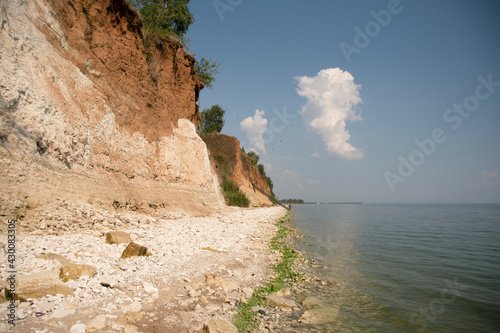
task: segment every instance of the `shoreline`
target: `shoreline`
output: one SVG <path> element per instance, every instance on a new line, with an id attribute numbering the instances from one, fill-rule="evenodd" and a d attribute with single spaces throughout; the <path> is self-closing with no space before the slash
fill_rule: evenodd
<path id="1" fill-rule="evenodd" d="M 236 313 L 237 305 L 251 297 L 255 289 L 270 279 L 272 273 L 270 268 L 279 258 L 269 250 L 269 243 L 276 233 L 275 223 L 286 214 L 286 210 L 281 207 L 242 209 L 229 207 L 205 217 L 195 217 L 177 213 L 155 216 L 128 211 L 106 211 L 84 204 L 66 204 L 65 210 L 59 211 L 58 222 L 39 230 L 39 223 L 24 229 L 21 224 L 18 235 L 16 265 L 21 279 L 51 272 L 49 280 L 44 283 L 54 286 L 60 270 L 67 260 L 70 264 L 92 266 L 95 270 L 95 276 L 82 275 L 63 283 L 73 291 L 69 296 L 56 295 L 30 299 L 26 302 L 18 303 L 16 332 L 48 331 L 53 332 L 67 332 L 76 324 L 84 324 L 88 332 L 192 332 L 202 329 L 204 323 L 212 319 L 221 319 L 230 322 Z M 109 244 L 105 242 L 107 232 L 112 230 L 122 231 L 129 234 L 133 242 L 146 247 L 152 255 L 119 259 L 127 244 Z M 7 302 L 0 305 L 0 329 L 11 329 L 5 318 Z M 84 227 L 78 227 L 72 217 L 76 213 L 87 212 L 88 220 L 79 223 Z M 0 256 L 1 278 L 5 282 L 7 257 L 3 252 Z M 29 216 L 20 222 L 27 224 L 31 221 Z"/>

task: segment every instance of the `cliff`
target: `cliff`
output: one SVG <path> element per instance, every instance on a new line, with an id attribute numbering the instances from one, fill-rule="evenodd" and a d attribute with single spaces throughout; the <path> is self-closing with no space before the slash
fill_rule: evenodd
<path id="1" fill-rule="evenodd" d="M 5 217 L 28 212 L 32 209 L 60 200 L 76 200 L 108 208 L 122 206 L 144 209 L 163 207 L 167 209 L 204 213 L 224 206 L 216 177 L 211 168 L 206 146 L 194 130 L 199 117 L 197 99 L 203 84 L 195 74 L 193 66 L 195 59 L 175 43 L 164 43 L 148 54 L 144 48 L 139 15 L 123 0 L 0 0 L 0 151 L 1 185 L 0 215 Z"/>
<path id="2" fill-rule="evenodd" d="M 266 180 L 260 173 L 256 166 L 253 165 L 249 156 L 240 150 L 240 143 L 235 137 L 214 133 L 205 133 L 200 135 L 208 146 L 213 167 L 217 170 L 220 178 L 226 177 L 234 183 L 238 185 L 240 189 L 247 197 L 250 201 L 250 206 L 269 206 L 273 205 L 270 199 L 272 192 Z"/>

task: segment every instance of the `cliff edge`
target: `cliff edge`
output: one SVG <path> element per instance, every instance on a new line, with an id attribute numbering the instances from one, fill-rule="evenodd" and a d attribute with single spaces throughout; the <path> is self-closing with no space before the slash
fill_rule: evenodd
<path id="1" fill-rule="evenodd" d="M 211 168 L 206 146 L 194 130 L 199 117 L 197 98 L 204 85 L 195 74 L 193 66 L 195 59 L 174 42 L 163 43 L 150 52 L 144 49 L 139 15 L 123 0 L 0 0 L 0 159 L 2 195 L 0 201 L 0 215 L 7 217 L 29 215 L 29 210 L 60 200 L 76 200 L 106 208 L 127 207 L 135 209 L 165 208 L 169 210 L 182 210 L 202 214 L 224 206 L 217 179 Z"/>

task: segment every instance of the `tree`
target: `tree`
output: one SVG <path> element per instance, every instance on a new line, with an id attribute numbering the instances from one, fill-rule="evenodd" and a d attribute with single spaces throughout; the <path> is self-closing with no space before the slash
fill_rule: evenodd
<path id="1" fill-rule="evenodd" d="M 220 64 L 217 60 L 213 61 L 205 59 L 206 58 L 203 58 L 195 63 L 195 68 L 196 74 L 205 85 L 207 87 L 212 89 L 215 81 L 215 76 L 218 72 Z"/>
<path id="2" fill-rule="evenodd" d="M 161 39 L 165 39 L 173 35 L 184 41 L 183 37 L 189 27 L 194 21 L 194 17 L 189 11 L 188 6 L 189 0 L 128 0 L 134 7 L 140 11 L 144 27 L 143 32 L 146 39 L 153 36 L 159 37 Z"/>
<path id="3" fill-rule="evenodd" d="M 201 112 L 200 120 L 198 130 L 201 133 L 220 133 L 224 125 L 224 115 L 226 111 L 218 105 L 213 105 L 210 109 L 206 109 Z"/>
<path id="4" fill-rule="evenodd" d="M 253 165 L 257 165 L 258 162 L 260 157 L 256 152 L 252 151 L 251 151 L 248 153 L 247 154 L 251 159 Z"/>

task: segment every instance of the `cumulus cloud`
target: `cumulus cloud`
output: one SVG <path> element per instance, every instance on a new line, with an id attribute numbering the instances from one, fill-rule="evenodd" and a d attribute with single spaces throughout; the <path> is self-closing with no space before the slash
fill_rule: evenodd
<path id="1" fill-rule="evenodd" d="M 349 72 L 340 70 L 339 68 L 322 69 L 315 77 L 300 76 L 295 78 L 297 85 L 297 93 L 301 96 L 307 98 L 307 103 L 303 106 L 299 112 L 302 116 L 306 125 L 320 135 L 326 146 L 327 151 L 347 160 L 363 158 L 364 154 L 361 150 L 354 147 L 349 143 L 350 135 L 346 129 L 346 122 L 360 120 L 363 118 L 356 112 L 356 106 L 362 102 L 359 91 L 361 86 L 354 83 L 354 78 Z"/>
<path id="2" fill-rule="evenodd" d="M 267 124 L 268 122 L 266 118 L 264 118 L 266 112 L 262 110 L 256 110 L 253 117 L 249 117 L 243 120 L 240 125 L 242 131 L 246 132 L 248 139 L 255 147 L 260 153 L 265 154 L 266 152 L 265 145 L 264 134 L 267 129 Z"/>
<path id="3" fill-rule="evenodd" d="M 281 177 L 287 182 L 291 183 L 296 187 L 303 190 L 305 189 L 300 180 L 300 175 L 296 172 L 286 169 L 285 169 L 281 171 Z"/>

